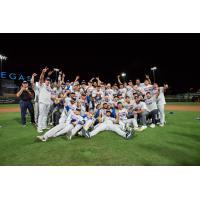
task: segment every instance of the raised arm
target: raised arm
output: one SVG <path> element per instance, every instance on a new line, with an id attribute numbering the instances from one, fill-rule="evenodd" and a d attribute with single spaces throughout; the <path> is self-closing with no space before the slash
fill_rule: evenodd
<path id="1" fill-rule="evenodd" d="M 44 83 L 44 78 L 45 74 L 48 70 L 48 67 L 45 67 L 42 71 L 41 76 L 40 74 L 40 79 L 39 80 L 40 84 Z"/>
<path id="2" fill-rule="evenodd" d="M 119 84 L 123 84 L 122 83 L 120 79 L 120 75 L 118 75 L 117 78 Z"/>
<path id="3" fill-rule="evenodd" d="M 100 77 L 96 77 L 96 78 L 98 82 L 98 86 L 102 85 L 101 84 L 101 82 L 99 78 Z"/>
<path id="4" fill-rule="evenodd" d="M 36 76 L 38 75 L 35 73 L 32 74 L 31 83 L 32 88 L 34 91 L 35 82 L 34 84 L 35 79 L 35 75 Z"/>
<path id="5" fill-rule="evenodd" d="M 149 82 L 150 85 L 152 83 L 150 78 L 148 74 L 147 76 L 145 73 L 145 77 Z"/>
<path id="6" fill-rule="evenodd" d="M 76 82 L 79 80 L 80 76 L 76 76 L 75 80 L 73 81 Z"/>
<path id="7" fill-rule="evenodd" d="M 65 74 L 63 72 L 62 77 L 62 78 L 61 82 L 64 83 L 65 83 Z"/>
<path id="8" fill-rule="evenodd" d="M 90 79 L 90 83 L 91 82 L 96 78 L 92 77 L 94 78 Z"/>

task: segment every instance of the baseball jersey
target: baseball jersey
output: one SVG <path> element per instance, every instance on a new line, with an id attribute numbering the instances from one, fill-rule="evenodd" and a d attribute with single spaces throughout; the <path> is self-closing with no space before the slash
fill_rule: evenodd
<path id="1" fill-rule="evenodd" d="M 120 110 L 118 108 L 117 113 L 119 117 L 119 120 L 123 121 L 128 119 L 127 118 L 128 113 L 126 109 L 124 108 Z"/>
<path id="2" fill-rule="evenodd" d="M 166 104 L 164 93 L 164 87 L 160 87 L 160 92 L 158 97 L 157 98 L 157 104 Z"/>
<path id="3" fill-rule="evenodd" d="M 51 104 L 52 102 L 51 97 L 53 93 L 53 91 L 50 86 L 46 86 L 45 82 L 44 84 L 43 82 L 42 85 L 39 85 L 39 102 L 42 103 L 47 104 Z"/>
<path id="4" fill-rule="evenodd" d="M 115 123 L 116 121 L 116 119 L 111 117 L 106 116 L 105 115 L 102 119 L 104 123 L 111 124 Z"/>
<path id="5" fill-rule="evenodd" d="M 134 110 L 144 110 L 148 111 L 148 109 L 145 102 L 139 101 L 141 102 L 137 103 L 135 101 L 134 106 Z"/>
<path id="6" fill-rule="evenodd" d="M 145 99 L 146 106 L 150 112 L 156 109 L 157 109 L 156 99 L 154 95 L 153 97 Z"/>
<path id="7" fill-rule="evenodd" d="M 127 96 L 126 95 L 127 89 L 125 88 L 121 88 L 120 90 L 119 88 L 119 93 L 122 94 L 123 97 Z"/>
<path id="8" fill-rule="evenodd" d="M 145 93 L 150 92 L 152 95 L 153 85 L 148 84 L 150 85 L 145 85 L 144 84 L 143 89 Z"/>

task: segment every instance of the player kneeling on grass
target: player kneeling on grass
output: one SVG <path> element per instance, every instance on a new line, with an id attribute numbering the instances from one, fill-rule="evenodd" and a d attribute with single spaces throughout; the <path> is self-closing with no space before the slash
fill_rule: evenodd
<path id="1" fill-rule="evenodd" d="M 156 95 L 151 96 L 151 94 L 152 93 L 148 92 L 147 91 L 145 101 L 147 108 L 149 112 L 147 116 L 147 118 L 148 118 L 152 119 L 152 123 L 150 125 L 151 128 L 155 128 L 156 122 L 156 117 L 158 114 L 158 110 L 156 100 L 157 100 L 156 96 L 157 97 Z"/>
<path id="2" fill-rule="evenodd" d="M 99 133 L 103 131 L 111 131 L 115 132 L 119 135 L 127 139 L 129 139 L 134 135 L 130 132 L 126 132 L 121 129 L 119 123 L 118 125 L 119 120 L 111 117 L 111 111 L 107 109 L 106 116 L 99 118 L 99 123 L 92 132 L 89 133 L 88 131 L 84 132 L 84 136 L 87 138 L 93 137 L 94 136 Z"/>
<path id="3" fill-rule="evenodd" d="M 71 140 L 72 137 L 81 129 L 84 124 L 83 116 L 82 118 L 80 114 L 80 109 L 77 108 L 75 111 L 71 111 L 71 112 L 67 118 L 67 119 L 65 122 L 61 122 L 61 123 L 45 133 L 43 136 L 37 136 L 38 139 L 42 141 L 46 141 L 49 138 L 53 137 L 57 137 L 61 135 L 67 134 L 67 138 Z"/>
<path id="4" fill-rule="evenodd" d="M 139 117 L 140 121 L 140 122 L 142 126 L 140 127 L 140 131 L 142 131 L 146 129 L 147 127 L 146 117 L 147 117 L 149 113 L 146 105 L 142 100 L 141 102 L 141 97 L 137 95 L 135 97 L 134 111 L 134 115 L 135 119 L 138 119 Z"/>

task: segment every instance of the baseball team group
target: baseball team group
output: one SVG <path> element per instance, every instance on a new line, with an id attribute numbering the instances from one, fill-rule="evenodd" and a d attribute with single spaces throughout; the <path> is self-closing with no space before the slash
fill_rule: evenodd
<path id="1" fill-rule="evenodd" d="M 168 89 L 168 85 L 159 86 L 155 83 L 152 84 L 148 75 L 145 75 L 143 83 L 139 78 L 134 81 L 130 80 L 124 82 L 119 74 L 116 78 L 116 83 L 113 84 L 102 82 L 99 77 L 93 78 L 87 82 L 81 79 L 78 75 L 74 81 L 67 80 L 64 73 L 60 72 L 55 76 L 56 71 L 52 71 L 46 66 L 41 72 L 40 76 L 35 73 L 32 74 L 31 84 L 24 80 L 16 95 L 20 98 L 21 119 L 23 127 L 26 127 L 27 109 L 29 112 L 32 124 L 36 126 L 39 134 L 37 138 L 42 141 L 46 141 L 49 139 L 64 135 L 70 140 L 76 135 L 88 138 L 92 137 L 103 131 L 111 131 L 126 139 L 131 139 L 135 133 L 141 132 L 148 128 L 164 127 L 165 123 L 165 105 L 166 103 L 164 93 Z"/>

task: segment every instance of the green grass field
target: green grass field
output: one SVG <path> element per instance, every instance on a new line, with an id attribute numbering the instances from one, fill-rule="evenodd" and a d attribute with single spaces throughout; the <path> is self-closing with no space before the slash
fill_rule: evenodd
<path id="1" fill-rule="evenodd" d="M 46 142 L 40 142 L 35 139 L 37 135 L 36 129 L 32 125 L 28 125 L 26 128 L 22 128 L 20 122 L 20 113 L 0 113 L 0 125 L 3 125 L 0 129 L 0 165 L 21 165 L 25 166 L 44 165 L 93 165 L 107 165 L 170 165 L 200 165 L 200 121 L 195 118 L 200 115 L 198 112 L 181 112 L 176 111 L 174 115 L 167 113 L 167 124 L 164 128 L 156 127 L 154 130 L 149 128 L 143 132 L 137 135 L 131 140 L 126 140 L 111 132 L 103 132 L 91 139 L 87 139 L 77 136 L 70 141 L 66 140 L 65 136 L 53 139 Z"/>

